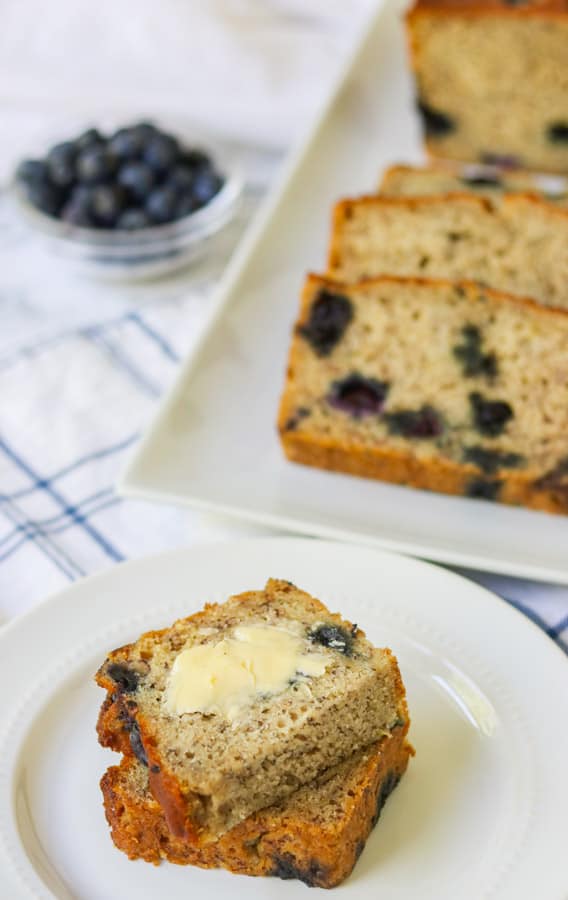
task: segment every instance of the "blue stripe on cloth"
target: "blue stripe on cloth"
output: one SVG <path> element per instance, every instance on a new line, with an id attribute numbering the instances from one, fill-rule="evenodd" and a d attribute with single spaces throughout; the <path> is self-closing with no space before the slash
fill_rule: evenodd
<path id="1" fill-rule="evenodd" d="M 68 331 L 62 331 L 57 334 L 41 338 L 36 342 L 31 344 L 27 344 L 15 350 L 8 356 L 0 360 L 0 370 L 10 367 L 14 362 L 23 358 L 31 358 L 35 355 L 64 342 L 67 340 L 76 338 L 77 331 L 75 329 Z M 96 329 L 97 333 L 103 334 L 104 332 L 129 321 L 131 317 L 131 313 L 126 313 L 120 316 L 111 318 L 95 326 L 90 326 Z M 84 328 L 78 332 L 84 332 Z"/>
<path id="2" fill-rule="evenodd" d="M 74 522 L 97 543 L 110 558 L 117 562 L 122 561 L 124 557 L 99 531 L 92 526 L 82 517 L 80 515 L 72 517 Z M 4 440 L 0 439 L 0 448 L 8 458 L 36 484 L 44 480 L 38 474 L 21 456 L 8 446 Z M 61 494 L 48 484 L 44 489 L 46 493 L 50 496 L 66 510 L 70 509 L 70 505 Z"/>
<path id="3" fill-rule="evenodd" d="M 180 358 L 171 345 L 166 339 L 151 326 L 147 322 L 139 313 L 133 312 L 128 315 L 128 319 L 136 324 L 144 334 L 156 343 L 161 349 L 164 355 L 174 363 L 180 362 Z"/>
<path id="4" fill-rule="evenodd" d="M 520 602 L 509 597 L 503 597 L 507 602 L 530 619 L 550 637 L 568 654 L 568 642 L 564 640 L 560 637 L 560 633 L 563 629 L 558 627 L 563 623 L 555 626 L 551 626 L 531 608 L 526 606 Z"/>
<path id="5" fill-rule="evenodd" d="M 31 540 L 35 540 L 36 536 L 40 535 L 47 538 L 61 533 L 74 526 L 75 522 L 71 520 L 62 524 L 58 527 L 48 529 L 38 528 L 31 530 L 22 537 L 16 543 L 0 554 L 0 563 L 7 559 L 20 549 L 20 548 Z M 119 497 L 112 496 L 89 511 L 88 515 L 92 516 L 113 506 L 121 502 Z M 80 517 L 85 520 L 84 516 Z"/>
<path id="6" fill-rule="evenodd" d="M 86 574 L 84 570 L 76 563 L 59 547 L 51 542 L 48 536 L 40 533 L 30 538 L 30 539 L 56 567 L 60 571 L 69 579 L 73 580 Z M 3 514 L 13 523 L 16 524 L 23 514 L 15 505 L 9 502 L 5 502 L 2 509 Z M 27 538 L 22 542 L 28 542 Z"/>
<path id="7" fill-rule="evenodd" d="M 0 495 L 0 499 L 5 498 L 16 500 L 32 494 L 36 490 L 44 488 L 60 478 L 64 477 L 87 463 L 100 460 L 119 452 L 129 447 L 132 443 L 138 439 L 138 432 L 118 444 L 87 454 L 81 457 L 73 463 L 57 471 L 48 478 L 42 479 L 32 486 L 13 493 Z"/>
<path id="8" fill-rule="evenodd" d="M 28 519 L 25 523 L 17 526 L 0 540 L 0 549 L 4 547 L 9 541 L 19 534 L 32 532 L 39 528 L 45 533 L 49 532 L 54 533 L 54 526 L 58 526 L 64 524 L 65 519 L 73 516 L 77 513 L 83 514 L 87 511 L 85 507 L 89 507 L 88 513 L 92 515 L 91 505 L 103 497 L 108 498 L 112 493 L 112 488 L 108 487 L 85 498 L 78 503 L 52 517 L 41 519 Z"/>
<path id="9" fill-rule="evenodd" d="M 145 392 L 155 398 L 159 397 L 161 393 L 158 387 L 149 380 L 144 373 L 140 371 L 136 364 L 131 361 L 109 338 L 101 333 L 101 329 L 92 325 L 91 327 L 81 330 L 82 336 L 87 339 L 106 350 L 113 360 L 123 371 L 127 372 L 135 384 Z"/>

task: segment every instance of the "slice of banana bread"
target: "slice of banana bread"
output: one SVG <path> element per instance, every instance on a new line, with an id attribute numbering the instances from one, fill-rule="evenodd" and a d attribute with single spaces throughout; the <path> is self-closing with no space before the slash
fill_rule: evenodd
<path id="1" fill-rule="evenodd" d="M 296 462 L 441 492 L 499 501 L 559 513 L 568 511 L 568 313 L 464 283 L 385 277 L 350 286 L 313 275 L 306 282 L 291 347 L 278 424 L 286 457 Z"/>
<path id="2" fill-rule="evenodd" d="M 395 658 L 389 650 L 377 650 L 366 639 L 362 631 L 286 581 L 269 580 L 264 590 L 247 592 L 173 624 L 170 628 L 142 635 L 136 642 L 112 652 L 97 673 L 96 680 L 108 693 L 99 721 L 100 742 L 123 749 L 127 732 L 133 753 L 148 766 L 150 789 L 162 807 L 172 834 L 200 844 L 215 839 L 257 810 L 281 800 L 354 752 L 381 738 L 407 717 L 404 690 Z M 278 686 L 267 684 L 261 663 L 267 659 L 270 678 L 278 672 Z M 198 706 L 186 706 L 187 695 L 198 690 Z M 123 732 L 122 743 L 116 735 L 118 721 Z M 179 678 L 188 664 L 186 682 Z M 227 660 L 235 665 L 227 670 Z"/>
<path id="3" fill-rule="evenodd" d="M 417 84 L 418 106 L 428 151 L 432 156 L 471 161 L 499 163 L 553 172 L 568 172 L 568 3 L 564 0 L 418 0 L 407 16 L 411 58 Z"/>
<path id="4" fill-rule="evenodd" d="M 101 784 L 106 815 L 115 845 L 132 859 L 142 859 L 157 864 L 162 860 L 208 868 L 221 867 L 240 874 L 300 879 L 309 885 L 330 888 L 339 884 L 350 874 L 358 858 L 387 798 L 405 771 L 412 748 L 405 740 L 408 724 L 393 729 L 392 735 L 359 752 L 319 780 L 298 790 L 285 801 L 256 813 L 215 841 L 199 848 L 170 833 L 161 808 L 149 789 L 147 769 L 133 758 L 125 758 L 120 765 L 111 767 L 102 778 Z"/>
<path id="5" fill-rule="evenodd" d="M 557 208 L 530 195 L 518 194 L 505 195 L 497 205 L 482 197 L 455 194 L 450 196 L 388 198 L 373 196 L 339 202 L 335 209 L 329 261 L 329 273 L 343 282 L 386 274 L 474 280 L 499 290 L 531 297 L 546 305 L 568 308 L 568 210 Z"/>
<path id="6" fill-rule="evenodd" d="M 408 196 L 427 196 L 443 194 L 470 192 L 489 197 L 494 200 L 507 193 L 533 193 L 545 200 L 563 207 L 568 207 L 568 181 L 564 178 L 556 178 L 549 176 L 535 176 L 529 173 L 499 170 L 493 168 L 478 166 L 455 167 L 429 166 L 422 167 L 399 164 L 388 167 L 383 174 L 379 186 L 380 195 L 397 197 Z"/>

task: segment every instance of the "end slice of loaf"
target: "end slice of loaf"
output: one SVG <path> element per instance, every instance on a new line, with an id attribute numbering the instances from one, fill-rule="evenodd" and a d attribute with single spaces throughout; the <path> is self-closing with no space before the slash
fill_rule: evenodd
<path id="1" fill-rule="evenodd" d="M 536 176 L 529 173 L 499 170 L 477 166 L 466 166 L 458 167 L 426 166 L 422 167 L 401 164 L 388 167 L 382 175 L 379 185 L 379 193 L 384 196 L 398 197 L 411 196 L 427 196 L 467 192 L 497 200 L 505 193 L 530 193 L 539 196 L 544 200 L 562 207 L 568 207 L 568 183 L 565 178 L 554 178 L 550 176 Z"/>
<path id="2" fill-rule="evenodd" d="M 108 693 L 99 722 L 100 742 L 117 747 L 116 722 L 128 733 L 132 750 L 148 767 L 151 791 L 162 807 L 172 834 L 199 844 L 214 840 L 257 810 L 284 799 L 334 765 L 383 736 L 407 717 L 404 689 L 396 661 L 390 650 L 376 650 L 358 627 L 331 612 L 317 600 L 285 581 L 270 580 L 263 591 L 252 591 L 231 598 L 223 604 L 206 606 L 204 610 L 163 630 L 142 635 L 136 642 L 111 653 L 95 678 Z M 327 668 L 321 676 L 293 680 L 283 692 L 268 696 L 259 693 L 234 724 L 221 715 L 196 713 L 172 715 L 164 704 L 169 674 L 179 653 L 192 646 L 218 642 L 243 624 L 279 627 L 300 634 L 306 653 L 316 652 L 327 657 Z"/>
<path id="3" fill-rule="evenodd" d="M 384 277 L 351 286 L 313 275 L 307 278 L 290 350 L 287 377 L 281 401 L 278 424 L 284 451 L 292 461 L 430 490 L 492 500 L 559 513 L 568 511 L 568 314 L 470 284 Z"/>
<path id="4" fill-rule="evenodd" d="M 485 198 L 464 194 L 439 197 L 366 197 L 340 202 L 335 209 L 329 259 L 329 275 L 343 281 L 354 281 L 386 274 L 415 277 L 475 280 L 495 289 L 533 298 L 544 305 L 568 308 L 568 211 L 523 194 L 508 194 L 496 205 Z"/>
<path id="5" fill-rule="evenodd" d="M 568 120 L 566 98 L 568 94 L 568 6 L 564 0 L 417 0 L 407 14 L 407 31 L 426 148 L 432 157 L 475 162 L 493 162 L 540 171 L 568 172 Z"/>
<path id="6" fill-rule="evenodd" d="M 101 780 L 105 811 L 115 845 L 132 859 L 142 859 L 157 864 L 163 860 L 207 868 L 224 868 L 239 874 L 299 879 L 311 886 L 330 888 L 339 884 L 350 874 L 388 797 L 405 771 L 412 748 L 405 740 L 408 724 L 394 729 L 391 735 L 361 751 L 337 767 L 323 779 L 300 789 L 285 801 L 256 813 L 214 842 L 199 848 L 171 834 L 161 808 L 149 788 L 147 769 L 134 758 L 125 758 L 120 765 L 111 767 Z"/>

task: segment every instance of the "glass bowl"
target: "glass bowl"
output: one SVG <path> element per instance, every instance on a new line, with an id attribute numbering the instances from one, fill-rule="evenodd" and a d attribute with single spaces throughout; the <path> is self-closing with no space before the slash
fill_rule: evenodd
<path id="1" fill-rule="evenodd" d="M 243 191 L 243 180 L 233 161 L 228 160 L 220 148 L 199 145 L 210 155 L 225 180 L 222 188 L 205 206 L 173 222 L 130 231 L 115 229 L 92 228 L 75 226 L 48 215 L 31 204 L 27 198 L 25 188 L 14 178 L 11 185 L 11 194 L 20 216 L 42 241 L 49 250 L 82 274 L 114 281 L 134 281 L 155 278 L 169 274 L 202 256 L 211 240 L 235 216 Z"/>

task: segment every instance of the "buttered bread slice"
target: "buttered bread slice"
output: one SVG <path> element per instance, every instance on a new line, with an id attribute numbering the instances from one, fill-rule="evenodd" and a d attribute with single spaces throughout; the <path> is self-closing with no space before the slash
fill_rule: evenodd
<path id="1" fill-rule="evenodd" d="M 395 198 L 373 196 L 339 202 L 335 209 L 329 261 L 329 274 L 341 281 L 352 281 L 388 274 L 400 276 L 473 280 L 495 289 L 532 298 L 545 305 L 568 308 L 568 211 L 529 195 L 508 193 L 496 205 L 484 197 L 465 195 L 433 196 Z"/>
<path id="2" fill-rule="evenodd" d="M 116 737 L 108 727 L 108 705 L 115 709 L 135 755 L 147 766 L 150 790 L 161 806 L 171 834 L 199 844 L 214 840 L 258 810 L 280 801 L 357 751 L 389 733 L 407 718 L 404 690 L 397 664 L 390 650 L 376 650 L 357 626 L 330 612 L 322 603 L 285 581 L 270 580 L 263 591 L 250 591 L 175 623 L 169 628 L 143 635 L 135 642 L 111 653 L 97 674 L 97 682 L 109 692 L 99 721 L 99 739 L 105 744 L 116 746 Z"/>

